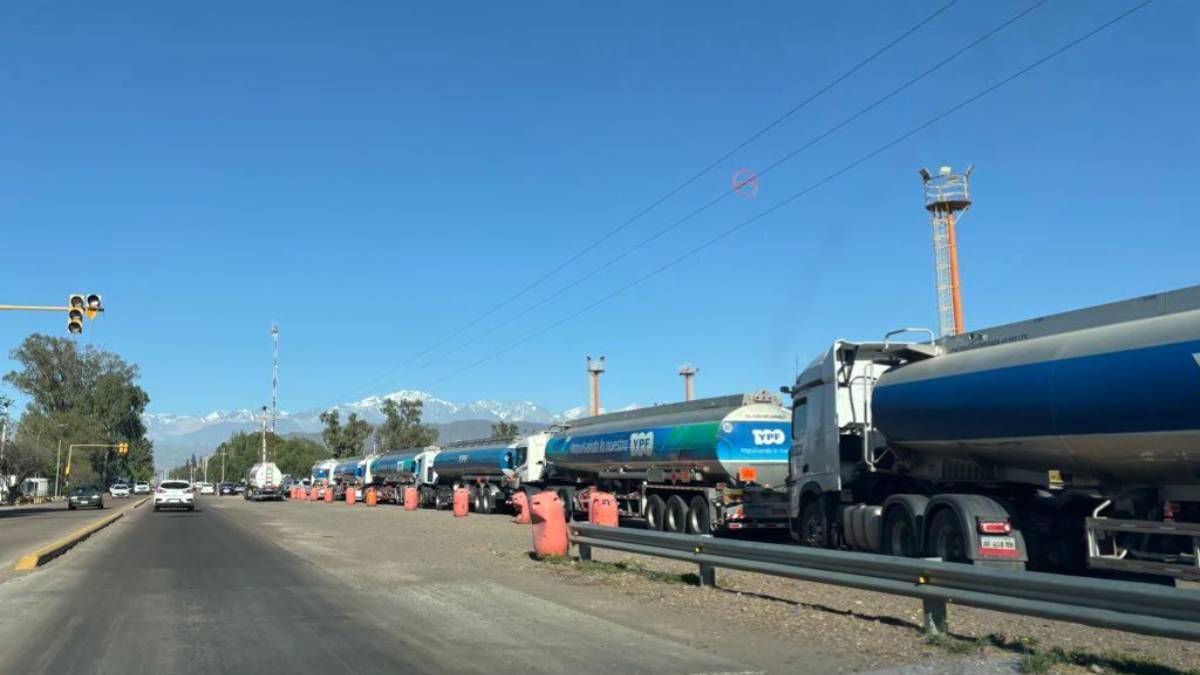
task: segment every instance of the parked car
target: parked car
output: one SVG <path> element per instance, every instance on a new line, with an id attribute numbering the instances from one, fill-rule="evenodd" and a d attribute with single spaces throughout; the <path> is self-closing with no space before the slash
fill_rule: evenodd
<path id="1" fill-rule="evenodd" d="M 235 494 L 241 495 L 245 493 L 246 487 L 246 482 L 243 480 L 235 484 Z"/>
<path id="2" fill-rule="evenodd" d="M 236 494 L 236 485 L 231 482 L 221 482 L 218 487 L 218 494 L 221 496 L 232 496 Z"/>
<path id="3" fill-rule="evenodd" d="M 190 511 L 194 511 L 194 492 L 192 487 L 187 481 L 179 480 L 168 480 L 160 483 L 154 494 L 154 510 L 158 511 L 163 508 L 183 508 Z"/>
<path id="4" fill-rule="evenodd" d="M 95 485 L 83 485 L 74 488 L 70 491 L 68 499 L 68 509 L 73 510 L 77 508 L 88 507 L 92 507 L 100 509 L 104 509 L 103 493 L 99 487 Z"/>
<path id="5" fill-rule="evenodd" d="M 138 481 L 134 483 L 133 490 L 133 494 L 138 495 L 151 494 L 151 487 L 149 483 L 144 481 Z"/>
<path id="6" fill-rule="evenodd" d="M 115 498 L 127 498 L 131 495 L 131 490 L 130 486 L 124 483 L 116 483 L 111 485 L 109 489 L 110 495 Z"/>

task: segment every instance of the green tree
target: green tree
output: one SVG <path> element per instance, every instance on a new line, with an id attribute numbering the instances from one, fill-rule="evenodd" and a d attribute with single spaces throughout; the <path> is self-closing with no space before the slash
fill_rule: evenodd
<path id="1" fill-rule="evenodd" d="M 11 352 L 10 356 L 20 367 L 6 374 L 4 380 L 29 397 L 18 432 L 42 453 L 46 443 L 61 439 L 65 448 L 72 443 L 111 444 L 129 442 L 130 452 L 119 456 L 113 449 L 83 451 L 84 457 L 72 462 L 71 481 L 78 485 L 82 476 L 79 465 L 90 466 L 94 475 L 122 476 L 148 480 L 153 474 L 153 450 L 141 418 L 150 397 L 137 383 L 139 369 L 113 353 L 90 346 L 80 347 L 75 340 L 33 333 Z"/>
<path id="2" fill-rule="evenodd" d="M 499 421 L 491 425 L 491 438 L 495 440 L 512 440 L 520 434 L 518 424 L 504 421 Z"/>
<path id="3" fill-rule="evenodd" d="M 236 481 L 244 479 L 250 468 L 262 458 L 262 436 L 255 432 L 235 432 L 228 440 L 219 445 L 208 459 L 208 473 L 210 480 L 220 480 L 223 460 L 225 480 Z M 280 436 L 268 431 L 266 438 L 268 460 L 277 464 L 282 473 L 296 477 L 310 476 L 312 465 L 318 461 L 330 457 L 330 451 L 317 442 L 303 438 Z"/>
<path id="4" fill-rule="evenodd" d="M 388 450 L 425 447 L 434 444 L 438 437 L 437 429 L 421 423 L 423 408 L 423 401 L 403 399 L 398 403 L 391 399 L 386 399 L 380 409 L 386 418 L 377 431 L 381 449 Z"/>
<path id="5" fill-rule="evenodd" d="M 347 419 L 345 425 L 340 424 L 339 413 L 336 409 L 331 409 L 320 414 L 319 419 L 325 426 L 322 432 L 322 438 L 326 446 L 335 458 L 351 457 L 364 454 L 364 447 L 367 439 L 373 431 L 372 425 L 357 417 L 357 413 L 351 413 Z"/>

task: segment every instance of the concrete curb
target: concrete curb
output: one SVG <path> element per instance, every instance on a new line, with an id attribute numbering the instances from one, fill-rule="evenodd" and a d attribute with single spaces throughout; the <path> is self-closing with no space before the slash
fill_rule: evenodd
<path id="1" fill-rule="evenodd" d="M 96 532 L 106 527 L 122 517 L 127 513 L 148 501 L 151 497 L 145 497 L 133 505 L 109 515 L 49 544 L 43 546 L 21 557 L 14 567 L 14 571 L 25 571 L 34 569 L 40 566 L 64 553 Z"/>

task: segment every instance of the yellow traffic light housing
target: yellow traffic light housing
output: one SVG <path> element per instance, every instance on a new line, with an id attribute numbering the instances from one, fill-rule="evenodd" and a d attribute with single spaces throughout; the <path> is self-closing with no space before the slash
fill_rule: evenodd
<path id="1" fill-rule="evenodd" d="M 127 455 L 129 450 L 129 444 L 126 442 L 121 442 L 117 444 L 117 450 L 118 454 L 123 455 Z"/>
<path id="2" fill-rule="evenodd" d="M 86 296 L 86 314 L 89 319 L 94 319 L 97 314 L 103 311 L 101 295 L 92 293 Z"/>

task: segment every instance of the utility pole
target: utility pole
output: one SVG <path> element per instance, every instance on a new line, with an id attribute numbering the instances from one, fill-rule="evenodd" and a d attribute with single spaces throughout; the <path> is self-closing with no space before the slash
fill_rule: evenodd
<path id="1" fill-rule="evenodd" d="M 222 444 L 221 467 L 221 481 L 222 483 L 226 482 L 225 465 L 226 456 L 227 450 L 224 444 Z"/>
<path id="2" fill-rule="evenodd" d="M 59 498 L 61 464 L 61 453 L 62 439 L 59 437 L 56 455 L 55 489 L 55 498 Z"/>
<path id="3" fill-rule="evenodd" d="M 267 461 L 267 446 L 266 442 L 267 420 L 266 412 L 267 413 L 266 405 L 262 407 L 263 412 L 261 440 L 261 462 L 265 464 Z"/>
<path id="4" fill-rule="evenodd" d="M 587 366 L 590 382 L 589 395 L 591 416 L 599 416 L 601 407 L 599 388 L 599 379 L 601 374 L 605 372 L 605 356 L 600 356 L 598 360 L 593 360 L 591 356 L 587 356 Z"/>
<path id="5" fill-rule="evenodd" d="M 684 386 L 684 401 L 689 401 L 693 400 L 694 396 L 693 382 L 695 375 L 699 372 L 699 368 L 691 364 L 685 364 L 679 367 L 678 373 L 683 378 Z"/>
<path id="6" fill-rule="evenodd" d="M 276 428 L 278 413 L 277 401 L 278 377 L 278 356 L 279 334 L 279 326 L 277 321 L 273 323 L 271 332 L 273 349 L 272 382 L 271 415 L 271 432 L 276 434 Z"/>

